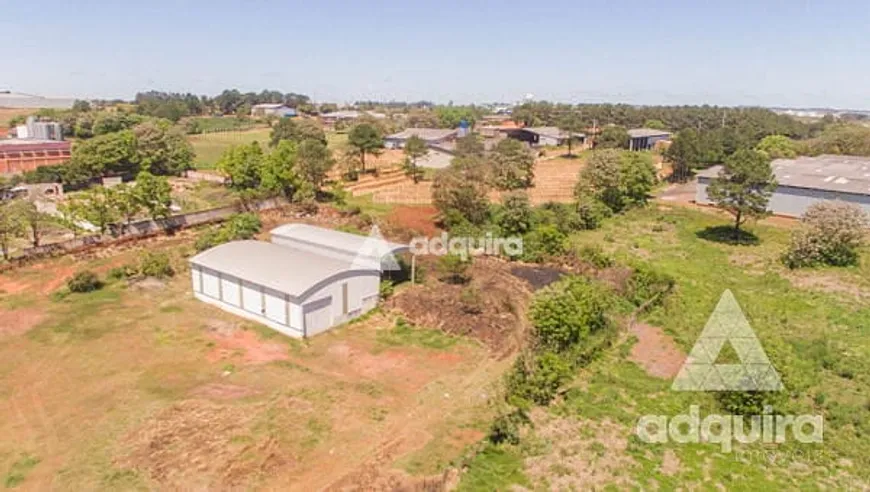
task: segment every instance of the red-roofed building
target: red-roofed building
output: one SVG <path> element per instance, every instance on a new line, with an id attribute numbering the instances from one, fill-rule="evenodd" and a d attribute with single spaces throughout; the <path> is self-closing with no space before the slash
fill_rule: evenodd
<path id="1" fill-rule="evenodd" d="M 17 174 L 33 170 L 38 167 L 65 163 L 70 159 L 71 147 L 70 142 L 62 141 L 38 140 L 30 139 L 6 139 L 0 141 L 0 174 Z"/>

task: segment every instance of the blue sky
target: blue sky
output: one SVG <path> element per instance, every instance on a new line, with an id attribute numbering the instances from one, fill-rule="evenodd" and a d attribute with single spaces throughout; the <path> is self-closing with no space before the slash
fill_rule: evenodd
<path id="1" fill-rule="evenodd" d="M 245 2 L 185 0 L 112 1 L 0 0 L 0 27 L 5 47 L 0 53 L 0 89 L 54 96 L 131 98 L 137 91 L 151 89 L 214 94 L 227 87 L 258 91 L 264 88 L 307 93 L 317 100 L 342 102 L 363 99 L 432 100 L 437 102 L 514 101 L 529 93 L 540 99 L 574 102 L 625 102 L 639 104 L 704 104 L 870 108 L 870 2 L 865 0 L 603 1 L 552 0 L 545 2 L 455 0 L 415 1 L 250 0 Z"/>

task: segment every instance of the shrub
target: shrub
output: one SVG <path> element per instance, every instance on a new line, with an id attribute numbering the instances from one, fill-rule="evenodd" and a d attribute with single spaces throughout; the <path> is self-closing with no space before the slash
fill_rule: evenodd
<path id="1" fill-rule="evenodd" d="M 67 285 L 68 289 L 72 292 L 81 293 L 91 292 L 100 289 L 103 285 L 96 274 L 90 271 L 82 271 L 75 274 L 72 278 L 68 280 Z"/>
<path id="2" fill-rule="evenodd" d="M 448 283 L 457 284 L 464 284 L 470 280 L 470 276 L 468 271 L 472 263 L 471 257 L 464 257 L 453 254 L 447 254 L 439 258 L 438 265 L 441 280 Z"/>
<path id="3" fill-rule="evenodd" d="M 613 266 L 614 262 L 613 258 L 606 254 L 599 245 L 590 245 L 589 244 L 582 246 L 578 253 L 578 257 L 582 260 L 600 269 L 607 268 Z"/>
<path id="4" fill-rule="evenodd" d="M 565 250 L 566 235 L 561 232 L 555 225 L 544 225 L 538 227 L 523 237 L 523 252 L 522 257 L 524 261 L 535 262 L 541 262 L 550 257 L 561 255 Z"/>
<path id="5" fill-rule="evenodd" d="M 498 224 L 504 234 L 514 234 L 521 235 L 529 231 L 532 227 L 534 218 L 532 209 L 530 205 L 528 196 L 525 192 L 516 191 L 504 194 L 502 205 L 497 218 Z"/>
<path id="6" fill-rule="evenodd" d="M 139 272 L 143 276 L 159 278 L 164 278 L 173 276 L 175 272 L 171 265 L 170 258 L 166 253 L 160 252 L 146 252 L 140 261 Z"/>
<path id="7" fill-rule="evenodd" d="M 134 265 L 124 265 L 122 266 L 113 268 L 108 272 L 107 277 L 110 281 L 118 281 L 127 278 L 133 277 L 139 274 L 138 266 Z"/>
<path id="8" fill-rule="evenodd" d="M 541 347 L 557 352 L 566 351 L 575 345 L 584 343 L 592 334 L 609 326 L 609 322 L 605 314 L 609 296 L 604 290 L 581 277 L 568 277 L 568 278 L 546 288 L 533 301 L 530 312 L 537 344 Z"/>
<path id="9" fill-rule="evenodd" d="M 790 245 L 781 260 L 790 268 L 797 268 L 823 264 L 834 266 L 844 266 L 856 264 L 858 260 L 858 250 L 864 242 L 868 220 L 866 213 L 857 205 L 843 202 L 819 202 L 809 207 L 801 220 L 801 227 L 792 234 Z"/>
<path id="10" fill-rule="evenodd" d="M 514 409 L 513 411 L 498 416 L 491 425 L 488 438 L 491 443 L 498 444 L 506 443 L 516 445 L 520 443 L 520 427 L 530 422 L 528 416 L 520 409 Z"/>
<path id="11" fill-rule="evenodd" d="M 574 369 L 569 361 L 554 352 L 544 352 L 536 355 L 526 354 L 518 358 L 512 371 L 508 374 L 506 384 L 510 403 L 521 408 L 527 408 L 529 404 L 546 405 L 552 400 L 561 386 L 573 377 Z"/>
<path id="12" fill-rule="evenodd" d="M 605 219 L 612 215 L 612 211 L 605 204 L 588 194 L 582 194 L 577 197 L 577 211 L 579 228 L 586 230 L 590 230 L 597 229 Z"/>
<path id="13" fill-rule="evenodd" d="M 395 288 L 393 282 L 389 280 L 381 280 L 379 287 L 379 295 L 381 300 L 385 300 L 391 297 L 394 293 Z"/>
<path id="14" fill-rule="evenodd" d="M 194 245 L 196 251 L 200 252 L 224 243 L 236 240 L 245 240 L 253 238 L 261 230 L 262 224 L 258 216 L 253 213 L 242 213 L 231 216 L 223 225 L 218 228 L 210 229 L 199 236 Z"/>
<path id="15" fill-rule="evenodd" d="M 231 216 L 223 228 L 227 230 L 226 234 L 231 238 L 228 240 L 244 240 L 251 239 L 262 229 L 262 224 L 259 216 L 253 213 L 242 213 Z"/>
<path id="16" fill-rule="evenodd" d="M 541 225 L 555 225 L 562 233 L 567 234 L 577 230 L 586 229 L 577 210 L 573 205 L 553 202 L 548 202 L 535 209 L 535 222 Z"/>
<path id="17" fill-rule="evenodd" d="M 633 267 L 632 275 L 627 279 L 624 296 L 635 305 L 640 306 L 656 297 L 654 304 L 658 304 L 662 302 L 665 295 L 672 291 L 676 283 L 675 279 L 669 275 L 658 271 L 649 265 L 641 263 L 635 263 Z"/>

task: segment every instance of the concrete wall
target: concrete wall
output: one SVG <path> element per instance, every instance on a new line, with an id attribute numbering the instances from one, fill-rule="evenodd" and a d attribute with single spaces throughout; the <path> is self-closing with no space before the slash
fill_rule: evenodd
<path id="1" fill-rule="evenodd" d="M 773 194 L 768 205 L 768 210 L 777 215 L 800 217 L 812 205 L 819 202 L 837 200 L 858 204 L 868 213 L 870 213 L 870 196 L 835 192 L 831 191 L 800 188 L 779 185 Z M 713 204 L 707 194 L 707 188 L 712 178 L 699 177 L 696 187 L 696 202 L 700 204 Z"/>

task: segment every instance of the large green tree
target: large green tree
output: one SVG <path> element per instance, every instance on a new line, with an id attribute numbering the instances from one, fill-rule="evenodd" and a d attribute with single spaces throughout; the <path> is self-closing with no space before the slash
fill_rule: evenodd
<path id="1" fill-rule="evenodd" d="M 101 234 L 106 234 L 110 225 L 116 223 L 119 219 L 119 214 L 115 199 L 115 190 L 101 186 L 95 186 L 75 196 L 68 199 L 68 205 L 72 210 L 71 215 L 81 217 L 88 222 L 99 229 Z"/>
<path id="2" fill-rule="evenodd" d="M 791 139 L 783 135 L 770 135 L 763 138 L 756 147 L 756 150 L 766 153 L 772 159 L 778 159 L 780 158 L 791 159 L 797 156 L 797 152 L 795 142 Z"/>
<path id="3" fill-rule="evenodd" d="M 612 212 L 619 212 L 629 207 L 645 203 L 650 192 L 655 183 L 655 169 L 649 154 L 624 151 L 613 149 L 605 149 L 594 154 L 581 172 L 575 193 L 581 203 L 590 196 L 606 205 Z"/>
<path id="4" fill-rule="evenodd" d="M 472 156 L 455 158 L 450 167 L 438 172 L 435 177 L 432 190 L 433 202 L 438 209 L 444 222 L 451 226 L 466 221 L 475 224 L 483 224 L 488 219 L 489 205 L 486 165 L 482 158 Z"/>
<path id="5" fill-rule="evenodd" d="M 142 171 L 137 175 L 134 187 L 134 192 L 137 200 L 152 220 L 166 218 L 170 215 L 171 195 L 171 186 L 165 176 L 157 176 L 147 171 Z"/>
<path id="6" fill-rule="evenodd" d="M 8 260 L 12 243 L 16 237 L 20 236 L 24 230 L 22 220 L 15 207 L 8 201 L 0 201 L 0 251 L 2 251 L 3 258 Z"/>
<path id="7" fill-rule="evenodd" d="M 427 143 L 417 135 L 413 135 L 405 142 L 404 151 L 405 157 L 403 166 L 406 174 L 412 178 L 414 183 L 418 183 L 423 173 L 417 165 L 418 160 L 428 155 L 429 151 Z"/>
<path id="8" fill-rule="evenodd" d="M 518 140 L 508 138 L 500 141 L 495 147 L 490 159 L 491 169 L 490 177 L 495 188 L 502 190 L 511 190 L 531 187 L 534 175 L 535 158 L 531 150 L 524 144 Z"/>
<path id="9" fill-rule="evenodd" d="M 191 168 L 194 157 L 194 150 L 184 134 L 180 129 L 173 127 L 166 121 L 152 121 L 140 124 L 133 129 L 135 137 L 135 147 L 140 169 L 156 175 L 179 175 L 184 171 Z"/>
<path id="10" fill-rule="evenodd" d="M 671 144 L 665 152 L 665 158 L 671 163 L 673 170 L 672 176 L 676 181 L 685 182 L 688 178 L 692 170 L 698 167 L 702 160 L 701 149 L 701 144 L 698 133 L 693 129 L 685 129 L 678 133 L 674 138 Z"/>
<path id="11" fill-rule="evenodd" d="M 30 240 L 33 247 L 38 247 L 45 232 L 48 225 L 52 220 L 51 216 L 41 211 L 34 200 L 19 200 L 14 202 L 15 214 L 17 214 L 23 226 L 30 236 Z"/>
<path id="12" fill-rule="evenodd" d="M 335 160 L 332 155 L 332 153 L 324 143 L 314 140 L 306 140 L 299 145 L 298 152 L 298 172 L 302 179 L 313 187 L 315 191 L 320 190 L 330 171 L 335 164 Z"/>
<path id="13" fill-rule="evenodd" d="M 366 154 L 378 155 L 384 146 L 383 137 L 376 127 L 368 123 L 361 123 L 354 126 L 349 133 L 348 138 L 348 145 L 359 155 L 361 170 L 364 174 L 366 164 L 365 160 Z"/>
<path id="14" fill-rule="evenodd" d="M 296 143 L 283 139 L 263 160 L 260 179 L 262 188 L 272 194 L 279 194 L 291 200 L 301 184 L 298 169 L 299 151 Z M 308 140 L 302 143 L 310 142 L 316 145 L 323 145 L 316 141 Z"/>
<path id="15" fill-rule="evenodd" d="M 717 205 L 734 216 L 734 231 L 735 239 L 739 238 L 740 228 L 748 219 L 764 217 L 767 213 L 767 205 L 771 196 L 777 185 L 768 155 L 755 150 L 741 149 L 727 158 L 723 167 L 718 176 L 711 181 L 707 188 L 708 195 Z"/>
<path id="16" fill-rule="evenodd" d="M 628 149 L 630 137 L 626 128 L 619 126 L 612 125 L 603 128 L 600 134 L 596 137 L 595 144 L 595 148 L 606 149 Z"/>
<path id="17" fill-rule="evenodd" d="M 281 118 L 272 129 L 270 139 L 270 146 L 276 146 L 281 140 L 288 140 L 300 144 L 306 140 L 314 140 L 326 145 L 327 139 L 324 131 L 316 121 L 311 119 Z"/>
<path id="18" fill-rule="evenodd" d="M 229 187 L 236 191 L 241 191 L 259 188 L 261 181 L 261 176 L 264 158 L 264 153 L 259 143 L 253 141 L 251 144 L 235 146 L 227 150 L 218 161 L 216 165 L 217 169 L 229 179 Z"/>
<path id="19" fill-rule="evenodd" d="M 118 132 L 103 135 L 77 143 L 73 146 L 71 157 L 64 176 L 65 183 L 73 185 L 83 185 L 92 179 L 108 173 L 115 174 L 135 174 L 139 168 L 139 158 L 136 148 L 136 136 L 130 129 Z"/>

